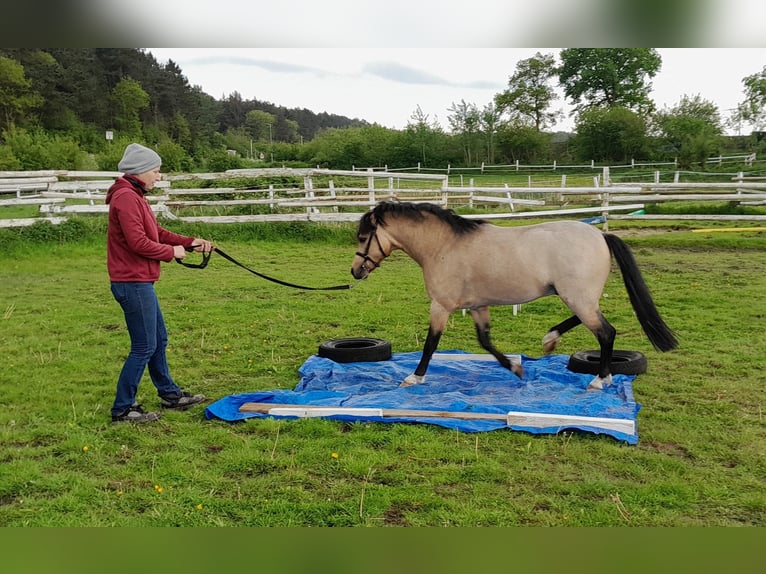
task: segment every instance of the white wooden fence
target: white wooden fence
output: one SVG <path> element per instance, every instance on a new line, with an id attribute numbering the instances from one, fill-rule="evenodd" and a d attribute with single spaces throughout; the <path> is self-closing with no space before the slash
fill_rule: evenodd
<path id="1" fill-rule="evenodd" d="M 383 200 L 426 201 L 452 207 L 484 204 L 495 206 L 493 212 L 471 217 L 491 219 L 600 216 L 606 227 L 608 219 L 634 218 L 651 219 L 765 220 L 766 216 L 702 215 L 646 215 L 641 212 L 647 203 L 671 201 L 726 201 L 746 205 L 766 205 L 766 179 L 735 174 L 729 182 L 710 183 L 682 182 L 677 171 L 673 183 L 660 183 L 659 171 L 649 182 L 612 183 L 609 168 L 604 168 L 591 187 L 569 186 L 563 174 L 558 185 L 535 186 L 530 178 L 527 186 L 475 186 L 473 179 L 451 187 L 448 175 L 378 171 L 272 168 L 255 170 L 231 170 L 224 173 L 170 175 L 156 185 L 157 192 L 147 196 L 158 216 L 187 222 L 230 223 L 289 221 L 358 221 L 361 213 Z M 0 172 L 0 227 L 26 226 L 42 221 L 58 224 L 66 220 L 68 214 L 106 213 L 109 207 L 104 202 L 106 191 L 120 172 L 76 172 L 66 171 Z M 181 187 L 180 182 L 258 178 L 275 176 L 303 181 L 302 186 L 278 187 L 272 184 L 253 189 Z M 3 218 L 2 206 L 37 206 L 37 217 Z M 245 205 L 264 212 L 242 215 L 225 212 Z M 335 177 L 345 182 L 357 180 L 359 184 L 335 186 Z M 189 210 L 206 211 L 205 215 L 188 215 Z M 316 180 L 327 181 L 326 187 L 315 187 Z"/>

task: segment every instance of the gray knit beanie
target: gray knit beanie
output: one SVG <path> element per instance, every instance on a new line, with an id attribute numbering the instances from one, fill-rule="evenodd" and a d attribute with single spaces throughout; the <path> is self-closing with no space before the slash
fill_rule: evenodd
<path id="1" fill-rule="evenodd" d="M 137 143 L 130 143 L 125 150 L 123 156 L 118 165 L 118 170 L 126 174 L 130 174 L 135 175 L 145 173 L 161 166 L 162 162 L 161 157 L 153 150 Z"/>

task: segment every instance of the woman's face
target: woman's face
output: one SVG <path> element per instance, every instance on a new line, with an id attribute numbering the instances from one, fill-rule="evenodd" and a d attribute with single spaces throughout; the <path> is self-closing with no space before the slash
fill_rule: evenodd
<path id="1" fill-rule="evenodd" d="M 155 183 L 161 180 L 161 171 L 160 166 L 150 171 L 135 175 L 135 177 L 141 181 L 147 191 L 151 191 L 154 187 Z"/>

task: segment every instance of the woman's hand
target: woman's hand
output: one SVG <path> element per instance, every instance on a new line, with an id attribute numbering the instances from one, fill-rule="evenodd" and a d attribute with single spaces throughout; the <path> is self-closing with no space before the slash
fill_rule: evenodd
<path id="1" fill-rule="evenodd" d="M 193 246 L 195 252 L 202 252 L 206 253 L 211 251 L 215 248 L 212 242 L 199 238 L 195 238 L 192 243 L 192 248 Z"/>

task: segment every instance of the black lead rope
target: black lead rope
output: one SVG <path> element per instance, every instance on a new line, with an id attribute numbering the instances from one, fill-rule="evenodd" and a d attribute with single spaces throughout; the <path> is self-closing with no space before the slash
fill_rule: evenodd
<path id="1" fill-rule="evenodd" d="M 349 284 L 326 287 L 311 287 L 294 284 L 280 280 L 258 272 L 246 266 L 224 252 L 220 248 L 216 247 L 208 252 L 203 252 L 203 259 L 201 263 L 197 264 L 187 263 L 176 257 L 176 262 L 188 268 L 204 269 L 208 264 L 212 254 L 214 251 L 227 260 L 234 264 L 259 277 L 272 282 L 285 286 L 303 290 L 340 290 L 349 289 L 353 286 Z M 189 246 L 184 249 L 189 252 L 193 251 L 195 246 Z"/>

